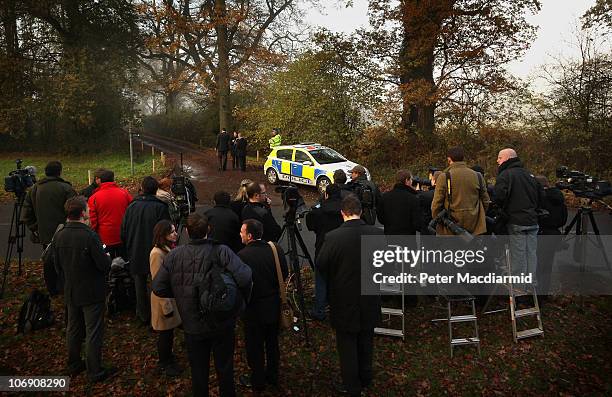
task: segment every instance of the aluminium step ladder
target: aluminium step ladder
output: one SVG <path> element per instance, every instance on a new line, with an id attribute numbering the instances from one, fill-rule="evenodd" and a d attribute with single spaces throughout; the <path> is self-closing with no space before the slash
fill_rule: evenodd
<path id="1" fill-rule="evenodd" d="M 375 334 L 397 337 L 404 339 L 405 337 L 405 287 L 403 283 L 398 283 L 394 284 L 381 284 L 380 287 L 381 292 L 394 295 L 401 295 L 401 308 L 381 307 L 381 314 L 387 318 L 382 321 L 390 323 L 392 318 L 399 318 L 401 322 L 401 328 L 377 327 L 374 330 Z M 404 269 L 403 262 L 401 268 L 401 272 L 403 275 Z"/>
<path id="2" fill-rule="evenodd" d="M 465 345 L 476 345 L 479 356 L 481 356 L 481 351 L 475 303 L 475 298 L 471 296 L 445 296 L 447 303 L 447 316 L 446 320 L 448 323 L 450 356 L 453 358 L 455 347 Z M 474 336 L 456 338 L 453 334 L 453 324 L 464 323 L 473 323 Z M 468 303 L 471 307 L 471 314 L 453 315 L 452 311 L 453 305 L 457 303 Z"/>

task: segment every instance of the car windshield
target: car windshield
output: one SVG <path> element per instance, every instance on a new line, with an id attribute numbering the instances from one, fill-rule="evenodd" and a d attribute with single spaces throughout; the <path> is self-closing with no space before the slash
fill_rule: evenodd
<path id="1" fill-rule="evenodd" d="M 334 150 L 329 148 L 319 149 L 309 151 L 310 155 L 320 164 L 322 165 L 335 163 L 347 161 L 345 158 Z"/>

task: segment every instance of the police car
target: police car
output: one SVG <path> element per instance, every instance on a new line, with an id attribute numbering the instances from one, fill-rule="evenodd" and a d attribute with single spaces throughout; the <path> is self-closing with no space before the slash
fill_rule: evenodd
<path id="1" fill-rule="evenodd" d="M 295 145 L 286 145 L 273 148 L 264 165 L 264 172 L 271 185 L 283 181 L 313 186 L 317 187 L 322 192 L 328 184 L 333 183 L 333 175 L 336 170 L 341 169 L 347 174 L 347 180 L 351 179 L 350 170 L 358 164 L 349 160 L 331 148 L 315 143 L 303 143 Z M 370 179 L 370 172 L 366 169 L 367 178 Z"/>

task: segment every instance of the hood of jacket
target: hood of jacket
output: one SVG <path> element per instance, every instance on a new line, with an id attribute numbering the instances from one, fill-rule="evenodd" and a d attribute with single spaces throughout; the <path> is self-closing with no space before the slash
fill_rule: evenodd
<path id="1" fill-rule="evenodd" d="M 415 195 L 419 193 L 411 186 L 408 186 L 404 184 L 398 183 L 397 183 L 393 186 L 393 190 L 404 191 L 406 191 Z"/>
<path id="2" fill-rule="evenodd" d="M 507 169 L 514 168 L 523 168 L 523 165 L 521 161 L 518 157 L 514 158 L 509 159 L 503 163 L 498 167 L 498 175 L 502 172 Z"/>

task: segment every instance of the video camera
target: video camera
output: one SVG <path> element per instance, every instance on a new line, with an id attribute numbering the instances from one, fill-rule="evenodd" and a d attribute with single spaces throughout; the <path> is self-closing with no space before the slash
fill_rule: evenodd
<path id="1" fill-rule="evenodd" d="M 443 209 L 428 225 L 428 229 L 432 234 L 436 235 L 436 224 L 441 223 L 449 229 L 453 234 L 458 236 L 462 238 L 465 243 L 469 243 L 475 238 L 472 234 L 462 227 L 456 223 L 454 221 L 449 215 L 447 210 Z"/>
<path id="2" fill-rule="evenodd" d="M 607 196 L 612 194 L 612 187 L 609 181 L 600 180 L 596 177 L 574 170 L 569 170 L 567 166 L 562 166 L 556 169 L 556 175 L 559 180 L 555 185 L 560 189 L 572 191 L 576 196 L 595 200 L 599 200 Z"/>
<path id="3" fill-rule="evenodd" d="M 8 176 L 5 177 L 4 188 L 6 192 L 12 192 L 18 197 L 22 197 L 28 188 L 32 186 L 36 183 L 36 168 L 32 166 L 27 166 L 22 169 L 22 160 L 20 159 L 15 160 L 16 165 L 16 169 L 10 172 Z"/>
<path id="4" fill-rule="evenodd" d="M 429 175 L 433 175 L 436 171 L 439 171 L 439 168 L 431 166 L 428 169 L 428 174 L 429 174 L 426 178 L 422 178 L 416 175 L 412 175 L 412 186 L 416 188 L 417 186 L 424 187 L 422 186 L 432 187 L 431 178 L 430 180 Z"/>
<path id="5" fill-rule="evenodd" d="M 195 188 L 188 177 L 183 175 L 172 175 L 172 183 L 171 190 L 175 197 L 181 219 L 187 217 L 190 213 L 195 212 L 195 202 L 198 200 Z"/>
<path id="6" fill-rule="evenodd" d="M 304 217 L 307 212 L 309 211 L 302 196 L 300 194 L 297 186 L 293 184 L 285 185 L 277 186 L 275 189 L 276 192 L 281 194 L 282 199 L 284 207 L 287 211 L 286 216 L 288 215 L 295 218 L 299 218 Z"/>

